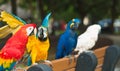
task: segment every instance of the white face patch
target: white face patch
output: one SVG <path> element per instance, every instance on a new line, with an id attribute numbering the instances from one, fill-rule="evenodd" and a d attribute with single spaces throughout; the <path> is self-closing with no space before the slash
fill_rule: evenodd
<path id="1" fill-rule="evenodd" d="M 47 28 L 45 28 L 41 26 L 41 27 L 38 28 L 38 37 L 42 36 L 40 35 L 42 34 L 44 39 L 45 38 L 47 37 Z"/>
<path id="2" fill-rule="evenodd" d="M 27 28 L 26 31 L 28 36 L 31 34 L 34 29 L 35 28 L 31 26 Z"/>

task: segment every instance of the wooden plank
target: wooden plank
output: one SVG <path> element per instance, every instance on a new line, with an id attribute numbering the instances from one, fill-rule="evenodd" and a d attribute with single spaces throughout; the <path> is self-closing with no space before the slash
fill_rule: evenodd
<path id="1" fill-rule="evenodd" d="M 76 60 L 75 62 L 74 57 L 69 58 L 63 58 L 51 61 L 52 63 L 53 71 L 64 71 L 68 69 L 73 68 L 76 66 Z M 71 59 L 71 63 L 70 64 L 70 59 Z M 49 64 L 48 63 L 48 65 L 49 65 Z"/>
<path id="2" fill-rule="evenodd" d="M 72 69 L 65 70 L 68 71 L 75 71 L 75 68 L 70 68 Z"/>
<path id="3" fill-rule="evenodd" d="M 95 54 L 98 59 L 104 56 L 106 49 L 107 48 L 109 47 L 107 46 L 94 50 L 94 52 Z"/>
<path id="4" fill-rule="evenodd" d="M 98 68 L 96 68 L 95 71 L 102 71 L 102 68 L 100 67 Z"/>
<path id="5" fill-rule="evenodd" d="M 104 57 L 100 58 L 99 57 L 97 67 L 100 66 L 102 66 L 104 59 Z"/>

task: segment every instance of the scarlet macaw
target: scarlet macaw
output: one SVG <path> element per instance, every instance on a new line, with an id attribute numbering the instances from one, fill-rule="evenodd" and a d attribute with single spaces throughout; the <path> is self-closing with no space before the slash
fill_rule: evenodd
<path id="1" fill-rule="evenodd" d="M 8 40 L 2 49 L 1 48 L 0 55 L 0 71 L 11 71 L 16 64 L 18 60 L 19 61 L 21 59 L 25 51 L 25 48 L 28 41 L 28 37 L 32 32 L 35 28 L 36 26 L 36 24 L 25 24 L 27 25 L 23 25 L 13 36 L 9 39 Z"/>

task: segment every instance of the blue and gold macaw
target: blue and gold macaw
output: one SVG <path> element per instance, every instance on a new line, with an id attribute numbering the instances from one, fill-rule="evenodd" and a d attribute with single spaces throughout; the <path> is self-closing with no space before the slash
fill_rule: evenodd
<path id="1" fill-rule="evenodd" d="M 49 18 L 51 14 L 50 12 L 45 18 L 43 21 L 41 26 L 39 27 L 38 28 L 37 35 L 38 35 L 36 39 L 34 39 L 35 36 L 34 35 L 29 37 L 28 42 L 31 42 L 27 44 L 27 50 L 29 54 L 28 60 L 28 64 L 26 65 L 30 66 L 32 63 L 32 65 L 37 63 L 38 61 L 43 60 L 43 61 L 47 60 L 48 56 L 48 52 L 50 45 L 48 35 L 48 29 L 47 31 L 49 22 Z"/>
<path id="2" fill-rule="evenodd" d="M 77 34 L 75 30 L 78 28 L 80 21 L 80 20 L 76 18 L 77 19 L 72 19 L 72 20 L 68 22 L 65 32 L 61 35 L 59 40 L 58 43 L 56 55 L 55 59 L 56 58 L 57 59 L 62 58 L 70 54 L 76 46 L 77 40 L 78 35 Z"/>

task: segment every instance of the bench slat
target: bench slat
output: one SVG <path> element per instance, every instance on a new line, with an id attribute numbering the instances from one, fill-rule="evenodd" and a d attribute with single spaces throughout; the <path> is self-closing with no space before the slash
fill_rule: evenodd
<path id="1" fill-rule="evenodd" d="M 68 71 L 75 71 L 75 68 L 70 68 L 72 69 L 65 70 Z"/>
<path id="2" fill-rule="evenodd" d="M 70 60 L 69 58 L 64 58 L 56 60 L 54 60 L 52 61 L 53 71 L 62 71 L 75 67 L 76 63 L 76 60 L 75 62 L 73 57 L 71 57 L 71 62 L 72 63 L 69 62 Z"/>
<path id="3" fill-rule="evenodd" d="M 95 54 L 98 59 L 104 56 L 106 49 L 107 48 L 109 47 L 107 46 L 94 50 L 94 52 Z"/>
<path id="4" fill-rule="evenodd" d="M 99 58 L 98 61 L 97 67 L 102 66 L 104 60 L 103 56 L 102 58 Z"/>
<path id="5" fill-rule="evenodd" d="M 100 67 L 98 68 L 96 68 L 95 71 L 102 71 L 102 68 Z"/>

